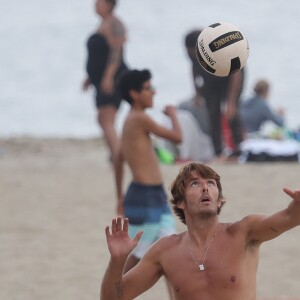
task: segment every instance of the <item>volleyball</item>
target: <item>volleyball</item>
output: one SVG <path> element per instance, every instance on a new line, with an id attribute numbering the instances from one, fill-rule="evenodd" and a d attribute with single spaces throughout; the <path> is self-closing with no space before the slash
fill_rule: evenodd
<path id="1" fill-rule="evenodd" d="M 201 66 L 209 73 L 221 77 L 225 77 L 243 68 L 247 61 L 249 54 L 249 47 L 247 39 L 243 33 L 235 26 L 231 24 L 221 22 L 223 23 L 216 23 L 204 28 L 198 36 L 196 48 L 196 56 Z"/>

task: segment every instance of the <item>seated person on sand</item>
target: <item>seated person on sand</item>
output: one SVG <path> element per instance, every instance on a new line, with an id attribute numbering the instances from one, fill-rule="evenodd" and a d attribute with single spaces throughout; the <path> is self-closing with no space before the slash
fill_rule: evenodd
<path id="1" fill-rule="evenodd" d="M 204 134 L 209 135 L 210 133 L 210 123 L 208 113 L 204 99 L 200 97 L 200 96 L 196 94 L 191 99 L 181 102 L 177 107 L 181 110 L 189 111 L 193 116 L 197 122 L 199 126 L 199 128 Z"/>
<path id="2" fill-rule="evenodd" d="M 255 95 L 251 98 L 242 103 L 240 109 L 240 114 L 241 118 L 246 134 L 259 132 L 262 126 L 265 122 L 270 121 L 281 127 L 285 126 L 284 125 L 284 111 L 282 108 L 276 113 L 272 111 L 267 102 L 270 87 L 269 83 L 265 80 L 259 80 L 255 85 L 254 89 Z"/>
<path id="3" fill-rule="evenodd" d="M 177 113 L 178 121 L 180 125 L 182 133 L 182 143 L 176 144 L 165 139 L 156 139 L 155 143 L 158 148 L 162 148 L 167 150 L 175 156 L 177 161 L 186 161 L 193 160 L 197 161 L 208 162 L 214 159 L 214 150 L 211 138 L 209 134 L 209 121 L 206 109 L 205 108 L 205 103 L 201 102 L 201 106 L 196 103 L 196 97 L 182 103 L 178 106 Z M 172 124 L 168 118 L 164 117 L 162 121 L 164 126 L 171 127 Z"/>

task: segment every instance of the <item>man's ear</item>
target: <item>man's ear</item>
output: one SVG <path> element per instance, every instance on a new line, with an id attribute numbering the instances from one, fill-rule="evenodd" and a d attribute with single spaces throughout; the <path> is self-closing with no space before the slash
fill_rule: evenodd
<path id="1" fill-rule="evenodd" d="M 185 207 L 185 202 L 182 200 L 180 201 L 176 204 L 177 208 L 184 209 Z"/>
<path id="2" fill-rule="evenodd" d="M 136 99 L 138 95 L 138 91 L 132 89 L 132 90 L 129 91 L 129 95 L 134 101 Z"/>

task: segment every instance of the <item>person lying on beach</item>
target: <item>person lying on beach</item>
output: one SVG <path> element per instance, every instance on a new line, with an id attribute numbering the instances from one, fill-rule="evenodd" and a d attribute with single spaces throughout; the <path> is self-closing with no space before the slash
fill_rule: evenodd
<path id="1" fill-rule="evenodd" d="M 176 300 L 197 300 L 201 299 L 220 300 L 256 300 L 256 277 L 259 259 L 260 246 L 265 242 L 273 239 L 300 224 L 300 189 L 294 191 L 283 187 L 283 191 L 292 199 L 287 207 L 271 215 L 257 214 L 251 214 L 236 222 L 228 223 L 219 222 L 218 217 L 225 202 L 220 177 L 212 168 L 200 163 L 192 162 L 182 167 L 171 186 L 172 203 L 174 212 L 187 227 L 186 231 L 163 238 L 153 244 L 137 265 L 124 275 L 124 266 L 128 256 L 138 243 L 143 233 L 139 231 L 132 240 L 128 235 L 128 219 L 122 220 L 121 216 L 113 219 L 111 226 L 105 229 L 108 247 L 111 257 L 102 282 L 100 300 L 133 299 L 150 288 L 164 275 L 172 286 Z"/>

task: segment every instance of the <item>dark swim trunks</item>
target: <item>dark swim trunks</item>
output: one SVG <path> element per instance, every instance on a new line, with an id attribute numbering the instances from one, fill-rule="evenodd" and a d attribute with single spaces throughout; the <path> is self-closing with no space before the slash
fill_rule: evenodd
<path id="1" fill-rule="evenodd" d="M 95 33 L 89 37 L 87 42 L 88 56 L 86 69 L 91 82 L 95 87 L 95 103 L 97 108 L 108 105 L 111 105 L 119 108 L 122 99 L 120 95 L 117 90 L 112 94 L 107 94 L 103 93 L 100 89 L 100 83 L 102 79 L 105 70 L 109 55 L 110 50 L 108 44 L 106 40 L 101 34 Z M 121 56 L 121 61 L 120 66 L 115 76 L 115 83 L 122 72 L 127 71 L 127 67 L 123 60 L 123 56 Z"/>
<path id="2" fill-rule="evenodd" d="M 132 253 L 136 258 L 141 258 L 152 244 L 161 237 L 170 235 L 175 233 L 175 221 L 167 202 L 167 196 L 162 185 L 145 185 L 132 182 L 130 185 L 126 194 L 124 203 L 125 215 L 129 220 L 129 234 L 132 239 L 141 229 L 144 232 L 142 237 L 137 246 Z"/>

